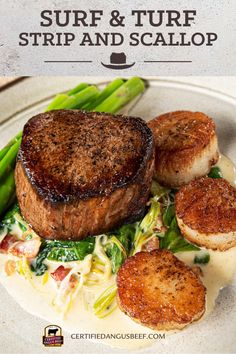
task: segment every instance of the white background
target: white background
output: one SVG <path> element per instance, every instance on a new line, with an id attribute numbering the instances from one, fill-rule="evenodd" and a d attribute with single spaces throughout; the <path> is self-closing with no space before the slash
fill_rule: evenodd
<path id="1" fill-rule="evenodd" d="M 124 0 L 66 0 L 62 1 L 34 0 L 0 0 L 0 75 L 9 75 L 13 76 L 24 75 L 137 75 L 175 75 L 179 76 L 186 75 L 236 75 L 236 48 L 235 44 L 236 32 L 236 23 L 235 19 L 236 7 L 236 0 L 151 0 L 134 0 L 130 1 Z M 71 47 L 35 47 L 29 46 L 19 48 L 18 37 L 20 32 L 65 31 L 75 31 L 79 38 L 82 31 L 121 32 L 125 35 L 131 32 L 139 30 L 146 32 L 171 32 L 176 31 L 185 32 L 187 28 L 188 33 L 201 32 L 214 32 L 218 33 L 218 39 L 213 47 L 202 46 L 198 47 L 142 47 L 130 47 L 127 40 L 121 47 L 80 47 L 77 40 Z M 98 28 L 80 28 L 70 27 L 66 28 L 40 27 L 40 12 L 46 9 L 72 9 L 82 10 L 95 9 L 100 9 L 104 11 L 103 20 Z M 135 29 L 133 20 L 130 15 L 132 9 L 156 10 L 160 9 L 175 10 L 197 10 L 197 16 L 192 28 L 184 27 L 150 27 L 147 22 L 143 27 Z M 100 62 L 109 63 L 111 52 L 126 52 L 128 63 L 137 62 L 131 69 L 116 71 L 104 68 Z M 126 16 L 126 28 L 117 27 L 113 28 L 109 27 L 110 12 L 115 9 L 119 10 L 121 14 Z M 143 60 L 192 60 L 192 63 L 181 64 L 171 63 L 146 64 Z M 44 63 L 45 60 L 56 60 L 93 60 L 93 64 L 67 63 Z"/>

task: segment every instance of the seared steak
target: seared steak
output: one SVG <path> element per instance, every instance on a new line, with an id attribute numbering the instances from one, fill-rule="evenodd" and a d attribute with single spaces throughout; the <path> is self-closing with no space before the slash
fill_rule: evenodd
<path id="1" fill-rule="evenodd" d="M 37 115 L 29 120 L 24 128 L 22 142 L 18 157 L 15 175 L 17 196 L 22 214 L 26 220 L 39 235 L 48 239 L 68 239 L 77 240 L 87 236 L 101 234 L 128 222 L 133 222 L 139 219 L 143 215 L 149 195 L 154 165 L 154 146 L 152 134 L 144 121 L 139 118 L 130 117 L 79 111 L 60 110 Z"/>

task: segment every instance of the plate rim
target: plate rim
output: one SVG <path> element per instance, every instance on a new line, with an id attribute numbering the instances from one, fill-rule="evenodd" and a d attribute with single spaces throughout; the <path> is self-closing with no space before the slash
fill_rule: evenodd
<path id="1" fill-rule="evenodd" d="M 232 105 L 236 105 L 236 97 L 222 91 L 201 85 L 193 83 L 180 81 L 171 79 L 167 79 L 160 77 L 143 77 L 142 79 L 146 82 L 151 82 L 155 86 L 169 87 L 172 88 L 187 89 L 192 92 L 196 92 L 204 94 L 204 95 L 220 99 Z M 35 101 L 21 109 L 17 110 L 13 113 L 5 118 L 4 120 L 0 122 L 0 127 L 10 120 L 16 115 L 21 113 L 55 96 L 56 95 L 52 94 L 42 99 Z M 37 79 L 37 75 L 33 77 L 22 77 L 18 78 L 12 82 L 3 86 L 0 90 L 0 98 L 2 93 L 12 89 L 14 87 L 20 86 L 24 81 L 28 81 L 32 79 Z M 95 85 L 101 85 L 105 84 L 111 80 L 109 78 L 103 79 L 99 77 L 99 78 Z M 63 94 L 67 90 L 61 91 Z M 150 84 L 147 88 L 151 86 Z"/>

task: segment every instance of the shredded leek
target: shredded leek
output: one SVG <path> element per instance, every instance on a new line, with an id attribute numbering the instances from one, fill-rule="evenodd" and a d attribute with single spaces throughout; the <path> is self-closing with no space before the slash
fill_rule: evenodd
<path id="1" fill-rule="evenodd" d="M 53 305 L 62 316 L 64 318 L 71 307 L 79 292 L 83 286 L 86 281 L 87 277 L 91 271 L 92 263 L 92 255 L 87 255 L 83 261 L 74 262 L 74 265 L 66 276 L 61 282 L 58 289 L 57 288 L 57 293 L 52 303 Z"/>
<path id="2" fill-rule="evenodd" d="M 38 290 L 33 280 L 32 273 L 28 261 L 24 256 L 23 258 L 17 261 L 16 260 L 17 271 L 20 275 L 25 277 L 26 280 L 30 283 L 32 287 Z"/>
<path id="3" fill-rule="evenodd" d="M 44 285 L 48 282 L 49 278 L 49 273 L 50 272 L 46 271 L 43 276 L 42 279 L 42 284 Z"/>
<path id="4" fill-rule="evenodd" d="M 127 253 L 124 247 L 117 237 L 113 235 L 109 240 L 108 243 L 111 243 L 116 245 L 123 254 L 126 259 L 127 257 Z"/>
<path id="5" fill-rule="evenodd" d="M 93 258 L 94 262 L 93 265 L 93 270 L 98 269 L 102 271 L 102 273 L 98 272 L 97 273 L 98 278 L 99 282 L 103 282 L 110 278 L 112 272 L 110 259 L 108 257 L 104 249 L 104 246 L 107 242 L 107 236 L 105 235 L 101 235 L 96 237 L 95 246 L 93 254 Z"/>
<path id="6" fill-rule="evenodd" d="M 162 197 L 167 195 L 168 193 L 169 195 L 170 190 L 160 185 L 157 181 L 153 180 L 152 183 L 151 188 L 151 192 L 153 196 L 157 198 L 157 200 L 161 199 Z"/>
<path id="7" fill-rule="evenodd" d="M 175 191 L 162 187 L 155 181 L 153 181 L 151 190 L 152 196 L 147 205 L 150 208 L 144 218 L 139 222 L 124 226 L 106 235 L 101 235 L 94 237 L 89 237 L 82 241 L 44 241 L 41 246 L 40 252 L 31 264 L 24 258 L 16 262 L 18 273 L 26 278 L 34 287 L 32 270 L 38 275 L 43 275 L 42 280 L 42 285 L 46 284 L 50 278 L 50 273 L 47 271 L 48 263 L 55 262 L 59 265 L 66 265 L 71 269 L 61 282 L 52 282 L 55 286 L 56 294 L 52 304 L 64 318 L 80 292 L 80 296 L 84 297 L 83 290 L 87 291 L 89 287 L 100 286 L 110 280 L 112 273 L 116 273 L 122 265 L 126 258 L 142 250 L 143 246 L 153 237 L 158 237 L 160 248 L 165 248 L 175 252 L 189 251 L 198 250 L 198 247 L 188 243 L 182 236 L 177 224 L 175 214 L 174 201 Z M 22 240 L 27 240 L 31 238 L 38 237 L 28 225 L 21 216 L 17 205 L 7 214 L 0 227 L 0 241 L 4 238 L 7 233 L 15 235 Z M 99 318 L 105 317 L 112 313 L 117 307 L 116 298 L 116 293 L 117 289 L 116 285 L 112 285 L 102 292 L 93 305 L 94 314 Z M 205 264 L 210 260 L 207 255 L 200 257 L 200 255 L 195 257 L 194 262 L 197 263 Z"/>
<path id="8" fill-rule="evenodd" d="M 155 197 L 153 197 L 150 202 L 152 203 L 148 212 L 142 221 L 138 224 L 137 225 L 136 231 L 134 239 L 134 244 L 131 253 L 132 255 L 140 251 L 141 251 L 143 245 L 151 236 L 155 235 L 155 227 L 160 228 L 160 227 L 161 226 L 156 224 L 161 220 L 157 217 L 160 215 L 161 209 L 160 202 L 157 200 L 159 200 L 159 196 Z"/>
<path id="9" fill-rule="evenodd" d="M 113 312 L 117 307 L 116 300 L 116 295 L 117 289 L 116 285 L 113 285 L 109 287 L 98 297 L 93 306 L 94 314 L 99 318 L 103 318 L 107 316 Z"/>

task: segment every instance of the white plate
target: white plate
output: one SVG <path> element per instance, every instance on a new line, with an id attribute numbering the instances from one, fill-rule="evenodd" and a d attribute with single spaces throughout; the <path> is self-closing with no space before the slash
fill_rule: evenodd
<path id="1" fill-rule="evenodd" d="M 196 111 L 202 111 L 214 118 L 217 128 L 221 151 L 232 159 L 236 164 L 236 99 L 213 90 L 173 81 L 153 79 L 149 81 L 150 86 L 140 100 L 136 103 L 135 107 L 129 107 L 129 114 L 149 119 L 164 112 L 184 109 Z M 218 353 L 235 353 L 236 305 L 236 280 L 233 284 L 221 291 L 214 311 L 205 321 L 188 328 L 182 332 L 158 342 L 153 346 L 139 351 L 139 353 L 207 353 L 211 352 Z M 49 78 L 41 77 L 39 78 L 28 78 L 0 92 L 1 113 L 0 120 L 0 148 L 23 127 L 24 123 L 34 114 L 41 112 L 55 94 L 66 90 L 78 84 L 78 78 L 72 77 L 59 77 Z M 41 338 L 43 330 L 47 323 L 43 320 L 34 317 L 22 310 L 19 305 L 12 300 L 1 286 L 0 291 L 0 305 L 1 327 L 0 335 L 1 343 L 0 353 L 42 353 L 46 350 L 42 346 Z M 64 333 L 65 339 L 65 345 L 59 349 L 46 349 L 50 352 L 69 353 L 122 353 L 119 349 L 111 349 L 103 345 L 81 340 L 77 341 L 71 339 L 69 334 Z M 86 77 L 83 81 L 104 84 L 108 79 Z M 111 330 L 115 331 L 115 325 Z"/>

